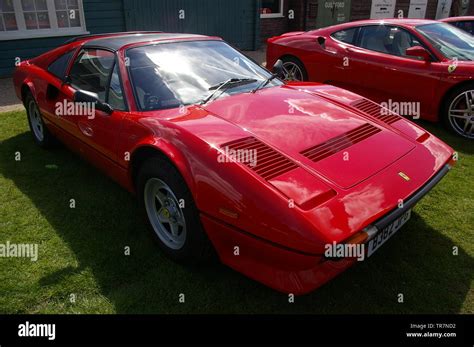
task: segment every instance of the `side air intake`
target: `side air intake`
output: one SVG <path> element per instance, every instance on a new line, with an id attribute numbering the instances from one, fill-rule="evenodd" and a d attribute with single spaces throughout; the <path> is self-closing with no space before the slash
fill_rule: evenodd
<path id="1" fill-rule="evenodd" d="M 248 137 L 229 142 L 221 145 L 221 149 L 230 157 L 248 167 L 264 179 L 268 181 L 292 170 L 298 166 L 292 161 L 277 151 L 253 137 Z"/>
<path id="2" fill-rule="evenodd" d="M 317 162 L 323 159 L 341 151 L 372 136 L 381 131 L 380 129 L 368 123 L 365 124 L 327 141 L 305 150 L 299 153 L 314 162 Z"/>

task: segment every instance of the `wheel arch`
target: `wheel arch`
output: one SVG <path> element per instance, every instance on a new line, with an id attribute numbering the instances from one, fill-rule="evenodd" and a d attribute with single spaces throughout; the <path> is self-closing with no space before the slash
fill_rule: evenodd
<path id="1" fill-rule="evenodd" d="M 36 100 L 36 92 L 35 87 L 32 81 L 24 81 L 21 86 L 21 90 L 20 88 L 21 94 L 21 98 L 23 105 L 25 101 L 25 99 L 28 93 L 31 93 L 34 99 Z"/>
<path id="2" fill-rule="evenodd" d="M 290 53 L 285 53 L 285 54 L 279 57 L 278 59 L 281 59 L 283 62 L 285 58 L 289 58 L 295 60 L 300 63 L 303 69 L 302 73 L 306 79 L 305 81 L 309 81 L 310 80 L 309 75 L 308 68 L 304 61 L 302 59 L 295 55 Z"/>
<path id="3" fill-rule="evenodd" d="M 305 68 L 306 70 L 306 67 L 304 63 L 300 58 L 293 54 L 289 53 L 286 53 L 277 58 L 277 60 L 280 59 L 282 60 L 286 58 L 290 58 L 295 59 L 301 63 Z"/>
<path id="4" fill-rule="evenodd" d="M 441 98 L 437 109 L 438 109 L 438 113 L 437 114 L 438 118 L 437 120 L 439 121 L 443 119 L 443 113 L 442 115 L 443 108 L 449 97 L 451 93 L 457 89 L 461 89 L 463 87 L 469 85 L 473 85 L 474 87 L 474 80 L 470 79 L 469 80 L 465 80 L 461 82 L 455 84 L 445 91 Z"/>
<path id="5" fill-rule="evenodd" d="M 142 166 L 147 159 L 156 156 L 161 158 L 167 161 L 177 169 L 187 184 L 190 191 L 194 193 L 194 182 L 188 162 L 178 149 L 172 145 L 164 142 L 165 141 L 153 141 L 155 142 L 142 143 L 135 147 L 130 156 L 130 161 L 128 173 L 130 181 L 134 191 L 136 191 L 136 179 L 141 166 Z"/>

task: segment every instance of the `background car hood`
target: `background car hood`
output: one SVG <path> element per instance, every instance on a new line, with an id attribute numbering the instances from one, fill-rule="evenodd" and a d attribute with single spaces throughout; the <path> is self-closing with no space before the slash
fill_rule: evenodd
<path id="1" fill-rule="evenodd" d="M 342 188 L 349 188 L 361 182 L 396 161 L 415 147 L 415 143 L 384 126 L 316 95 L 297 90 L 287 86 L 263 89 L 254 94 L 246 93 L 218 99 L 204 106 L 207 111 L 243 129 L 248 136 L 252 136 L 285 154 L 310 171 L 315 172 Z"/>

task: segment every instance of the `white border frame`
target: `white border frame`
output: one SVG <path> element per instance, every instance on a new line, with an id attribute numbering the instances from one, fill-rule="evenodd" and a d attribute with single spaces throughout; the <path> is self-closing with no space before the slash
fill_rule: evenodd
<path id="1" fill-rule="evenodd" d="M 78 0 L 79 14 L 81 26 L 79 27 L 58 28 L 55 5 L 54 4 L 54 0 L 46 0 L 47 2 L 48 13 L 50 24 L 50 29 L 40 29 L 30 30 L 26 29 L 23 13 L 21 5 L 21 0 L 13 0 L 13 2 L 18 30 L 12 31 L 0 31 L 0 41 L 23 39 L 43 38 L 48 37 L 73 36 L 77 35 L 88 34 L 86 28 L 83 4 L 82 0 Z"/>
<path id="2" fill-rule="evenodd" d="M 275 13 L 265 14 L 260 13 L 260 18 L 284 18 L 285 16 L 283 15 L 284 7 L 284 0 L 280 0 L 280 11 L 279 13 Z"/>

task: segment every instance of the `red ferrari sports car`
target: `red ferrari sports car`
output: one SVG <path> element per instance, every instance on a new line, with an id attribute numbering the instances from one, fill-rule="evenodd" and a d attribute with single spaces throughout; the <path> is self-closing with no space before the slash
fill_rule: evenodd
<path id="1" fill-rule="evenodd" d="M 283 71 L 279 61 L 273 75 L 218 38 L 186 34 L 148 33 L 119 33 L 78 38 L 41 56 L 21 63 L 14 74 L 15 89 L 25 106 L 34 142 L 46 148 L 57 139 L 93 163 L 130 191 L 137 194 L 159 245 L 168 256 L 179 261 L 193 261 L 216 253 L 222 262 L 250 277 L 280 291 L 298 294 L 309 292 L 332 278 L 357 261 L 371 255 L 409 219 L 411 209 L 447 172 L 455 160 L 452 149 L 434 136 L 407 120 L 356 94 L 334 86 L 311 83 L 286 84 L 276 76 Z"/>
<path id="2" fill-rule="evenodd" d="M 453 25 L 460 29 L 469 33 L 474 36 L 474 16 L 461 16 L 459 17 L 452 17 L 441 19 L 440 21 Z"/>
<path id="3" fill-rule="evenodd" d="M 451 25 L 437 21 L 416 19 L 387 19 L 383 20 L 368 20 L 352 22 L 307 32 L 295 32 L 268 39 L 267 62 L 271 67 L 278 59 L 283 60 L 287 79 L 322 82 L 345 88 L 380 103 L 391 110 L 402 115 L 434 121 L 441 119 L 457 134 L 474 140 L 474 37 Z"/>

